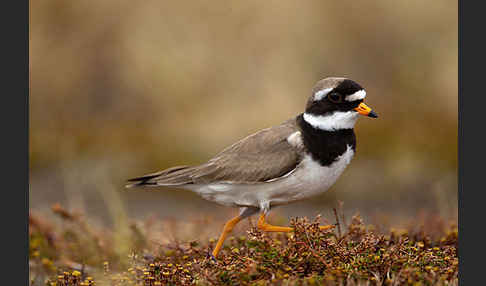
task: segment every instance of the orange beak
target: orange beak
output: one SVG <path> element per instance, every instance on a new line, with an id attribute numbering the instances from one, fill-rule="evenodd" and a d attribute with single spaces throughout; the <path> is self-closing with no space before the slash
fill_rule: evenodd
<path id="1" fill-rule="evenodd" d="M 366 116 L 373 118 L 377 118 L 378 116 L 372 109 L 365 104 L 364 103 L 360 103 L 359 106 L 354 109 L 356 111 L 360 114 Z"/>

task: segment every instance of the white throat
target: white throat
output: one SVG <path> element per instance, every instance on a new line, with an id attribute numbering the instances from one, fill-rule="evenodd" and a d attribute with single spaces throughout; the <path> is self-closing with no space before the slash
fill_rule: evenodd
<path id="1" fill-rule="evenodd" d="M 315 128 L 327 131 L 332 131 L 344 129 L 352 129 L 354 126 L 359 115 L 357 111 L 345 111 L 347 112 L 340 111 L 336 111 L 331 114 L 327 115 L 317 115 L 305 113 L 303 115 L 303 119 L 309 124 Z"/>

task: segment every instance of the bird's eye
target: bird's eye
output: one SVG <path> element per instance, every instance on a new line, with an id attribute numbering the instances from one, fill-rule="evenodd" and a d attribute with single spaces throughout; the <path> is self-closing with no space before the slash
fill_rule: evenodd
<path id="1" fill-rule="evenodd" d="M 332 92 L 334 93 L 329 94 L 328 97 L 329 100 L 334 103 L 341 103 L 342 101 L 342 95 L 338 93 Z"/>

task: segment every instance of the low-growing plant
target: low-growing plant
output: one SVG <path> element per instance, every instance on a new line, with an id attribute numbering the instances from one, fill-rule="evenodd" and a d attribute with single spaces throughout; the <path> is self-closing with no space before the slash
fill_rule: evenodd
<path id="1" fill-rule="evenodd" d="M 215 240 L 173 242 L 163 245 L 151 243 L 145 235 L 147 230 L 134 223 L 131 228 L 132 232 L 128 240 L 130 252 L 124 257 L 117 256 L 112 243 L 112 235 L 109 231 L 89 226 L 83 219 L 56 205 L 52 210 L 67 222 L 60 228 L 56 228 L 36 215 L 30 214 L 30 272 L 32 285 L 151 285 L 389 285 L 458 285 L 457 226 L 439 219 L 434 224 L 434 233 L 429 233 L 425 227 L 411 227 L 407 229 L 394 229 L 381 233 L 377 232 L 373 226 L 366 226 L 359 215 L 355 215 L 347 227 L 342 227 L 336 213 L 337 227 L 333 230 L 320 231 L 320 216 L 311 221 L 305 218 L 293 218 L 290 224 L 296 231 L 285 234 L 272 234 L 262 232 L 255 227 L 250 228 L 244 236 L 230 237 L 217 260 L 209 255 Z"/>

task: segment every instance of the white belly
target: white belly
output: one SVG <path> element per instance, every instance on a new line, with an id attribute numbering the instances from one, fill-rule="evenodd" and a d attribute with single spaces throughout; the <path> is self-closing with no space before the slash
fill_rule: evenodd
<path id="1" fill-rule="evenodd" d="M 259 207 L 263 204 L 269 204 L 272 206 L 286 204 L 291 202 L 308 198 L 322 193 L 328 190 L 335 182 L 342 173 L 351 160 L 355 153 L 349 144 L 347 150 L 332 164 L 328 167 L 320 166 L 318 162 L 313 161 L 308 154 L 294 171 L 282 178 L 272 181 L 253 184 L 242 184 L 220 183 L 211 184 L 206 186 L 196 185 L 189 186 L 187 188 L 196 192 L 206 199 L 228 206 L 250 206 Z"/>

